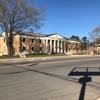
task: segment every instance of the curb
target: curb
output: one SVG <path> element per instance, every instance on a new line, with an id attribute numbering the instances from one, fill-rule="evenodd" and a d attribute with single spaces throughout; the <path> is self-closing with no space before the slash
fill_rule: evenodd
<path id="1" fill-rule="evenodd" d="M 48 58 L 58 58 L 65 57 L 63 58 L 70 57 L 82 57 L 91 56 L 95 56 L 93 55 L 69 55 L 67 56 L 53 56 L 41 57 L 36 57 L 24 58 L 13 58 L 9 59 L 11 58 L 7 59 L 0 59 L 0 62 L 4 62 L 12 60 L 23 60 L 26 59 L 24 60 L 29 59 L 33 59 L 37 60 L 35 59 Z M 100 56 L 100 55 L 94 55 L 96 56 Z"/>

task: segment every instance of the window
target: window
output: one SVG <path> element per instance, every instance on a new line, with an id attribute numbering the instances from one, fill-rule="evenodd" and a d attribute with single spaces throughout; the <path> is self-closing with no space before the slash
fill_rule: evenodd
<path id="1" fill-rule="evenodd" d="M 39 40 L 39 43 L 41 43 L 41 40 Z"/>
<path id="2" fill-rule="evenodd" d="M 23 38 L 23 42 L 25 42 L 25 38 Z"/>
<path id="3" fill-rule="evenodd" d="M 78 43 L 76 43 L 76 46 L 78 46 Z"/>
<path id="4" fill-rule="evenodd" d="M 34 39 L 32 39 L 32 44 L 34 41 Z"/>
<path id="5" fill-rule="evenodd" d="M 42 51 L 42 47 L 40 47 L 40 51 Z"/>
<path id="6" fill-rule="evenodd" d="M 32 51 L 34 51 L 34 47 L 32 47 Z"/>
<path id="7" fill-rule="evenodd" d="M 68 44 L 70 45 L 70 41 Z"/>
<path id="8" fill-rule="evenodd" d="M 24 52 L 25 48 L 23 45 L 23 50 Z"/>

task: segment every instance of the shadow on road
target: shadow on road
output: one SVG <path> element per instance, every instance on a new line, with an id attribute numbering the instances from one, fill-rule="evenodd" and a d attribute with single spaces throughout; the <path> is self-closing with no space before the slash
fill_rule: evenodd
<path id="1" fill-rule="evenodd" d="M 91 71 L 93 72 L 87 70 L 94 67 L 89 67 L 87 68 L 83 67 L 85 70 L 86 71 L 78 71 L 77 68 L 83 69 L 82 68 L 82 67 L 78 67 L 73 69 L 68 75 L 68 76 L 59 75 L 45 72 L 40 70 L 40 69 L 37 70 L 31 69 L 28 67 L 22 67 L 10 64 L 6 64 L 12 66 L 16 68 L 22 69 L 22 71 L 8 73 L 4 73 L 0 74 L 1 75 L 13 74 L 17 74 L 31 71 L 32 72 L 38 73 L 41 74 L 52 77 L 60 79 L 71 82 L 76 83 L 77 83 L 77 82 L 82 84 L 82 87 L 80 93 L 79 100 L 84 100 L 85 91 L 86 87 L 86 83 L 89 82 L 91 82 L 91 81 L 92 79 L 92 78 L 88 76 L 99 76 L 100 75 L 100 68 L 96 68 L 99 70 L 98 72 L 96 71 Z M 95 84 L 87 84 L 87 86 L 100 90 L 100 87 L 96 85 L 98 84 L 99 86 L 100 83 L 96 82 L 92 82 L 93 83 Z M 69 76 L 85 76 L 79 79 L 79 81 L 77 78 L 73 78 Z M 33 66 L 38 64 L 37 62 L 36 64 L 32 64 Z M 58 68 L 58 67 L 59 66 L 55 67 Z"/>
<path id="2" fill-rule="evenodd" d="M 70 76 L 83 76 L 85 77 L 81 77 L 78 82 L 82 84 L 81 91 L 80 90 L 79 100 L 84 100 L 85 93 L 86 85 L 87 82 L 91 82 L 92 81 L 92 77 L 88 77 L 91 76 L 100 76 L 100 68 L 98 67 L 93 67 L 95 68 L 91 67 L 85 67 L 81 68 L 83 67 L 78 68 L 80 67 L 76 67 L 67 75 Z M 96 83 L 99 84 L 100 84 L 100 83 Z M 83 68 L 83 72 L 82 70 Z M 92 68 L 92 72 L 91 70 Z M 94 68 L 94 72 L 93 70 Z M 96 70 L 96 71 L 95 72 L 95 70 Z"/>

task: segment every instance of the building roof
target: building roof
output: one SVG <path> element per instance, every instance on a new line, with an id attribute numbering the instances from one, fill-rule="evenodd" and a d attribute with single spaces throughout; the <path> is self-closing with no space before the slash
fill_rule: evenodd
<path id="1" fill-rule="evenodd" d="M 100 47 L 100 44 L 96 44 L 96 47 Z"/>
<path id="2" fill-rule="evenodd" d="M 82 41 L 79 41 L 65 37 L 62 36 L 57 33 L 49 34 L 49 35 L 37 33 L 29 32 L 21 32 L 15 31 L 14 30 L 13 35 L 24 35 L 28 36 L 41 37 L 47 37 L 55 35 L 59 35 L 58 36 L 63 38 L 69 41 L 73 41 L 80 42 Z M 3 37 L 5 35 L 1 35 L 0 33 L 0 37 Z M 2 32 L 2 34 L 3 34 L 3 33 Z"/>
<path id="3" fill-rule="evenodd" d="M 65 39 L 69 39 L 70 38 L 64 37 Z"/>
<path id="4" fill-rule="evenodd" d="M 45 35 L 48 36 L 56 35 L 56 34 L 62 37 L 64 36 L 61 36 L 61 35 L 57 33 L 52 33 L 54 34 Z"/>
<path id="5" fill-rule="evenodd" d="M 41 34 L 29 32 L 20 32 L 20 35 L 32 36 L 39 37 L 48 37 L 53 35 L 57 35 L 56 34 L 62 37 L 67 40 L 72 41 L 81 42 L 73 39 L 70 39 L 66 37 L 64 37 L 60 35 L 57 33 L 47 35 L 45 34 Z M 18 32 L 17 34 L 19 34 Z"/>
<path id="6" fill-rule="evenodd" d="M 20 35 L 32 36 L 41 37 L 45 37 L 47 35 L 35 33 L 29 32 L 19 32 L 21 33 L 18 32 L 13 34 L 15 34 L 15 35 L 19 34 Z"/>

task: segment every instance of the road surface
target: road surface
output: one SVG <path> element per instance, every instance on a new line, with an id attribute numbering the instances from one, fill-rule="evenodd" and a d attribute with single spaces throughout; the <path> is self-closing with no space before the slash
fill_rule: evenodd
<path id="1" fill-rule="evenodd" d="M 85 57 L 77 57 L 51 58 L 32 59 L 16 60 L 10 60 L 6 62 L 0 62 L 0 100 L 80 100 L 79 98 L 81 94 L 81 92 L 82 84 L 78 80 L 84 76 L 69 76 L 69 73 L 76 67 L 75 72 L 83 71 L 84 73 L 86 70 L 86 68 L 89 68 L 89 71 L 95 72 L 100 72 L 100 56 L 87 56 Z M 92 80 L 91 81 L 86 83 L 86 87 L 84 91 L 83 92 L 85 93 L 84 98 L 84 100 L 97 100 L 100 96 L 100 76 L 98 75 L 96 76 L 88 76 L 92 78 Z"/>

